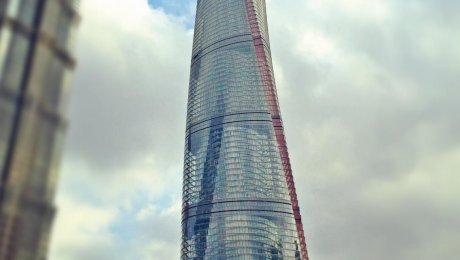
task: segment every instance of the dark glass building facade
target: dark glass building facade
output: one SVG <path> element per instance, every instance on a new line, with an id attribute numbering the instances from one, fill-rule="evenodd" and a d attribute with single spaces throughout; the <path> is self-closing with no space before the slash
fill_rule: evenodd
<path id="1" fill-rule="evenodd" d="M 76 10 L 79 1 L 71 0 L 0 0 L 0 260 L 41 260 L 46 258 L 50 232 L 55 211 L 53 200 L 55 191 L 62 139 L 67 123 L 64 117 L 70 76 L 75 65 L 75 59 L 71 56 L 73 32 L 79 20 Z"/>
<path id="2" fill-rule="evenodd" d="M 264 0 L 198 0 L 191 66 L 187 118 L 184 170 L 182 224 L 182 247 L 181 256 L 182 260 L 222 259 L 309 259 L 288 155 L 277 97 L 271 58 Z"/>

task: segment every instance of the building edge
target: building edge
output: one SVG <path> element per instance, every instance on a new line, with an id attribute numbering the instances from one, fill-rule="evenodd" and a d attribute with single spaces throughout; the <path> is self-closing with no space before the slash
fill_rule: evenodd
<path id="1" fill-rule="evenodd" d="M 273 72 L 269 69 L 271 66 L 270 48 L 266 43 L 270 39 L 263 39 L 260 23 L 260 19 L 264 19 L 265 24 L 268 24 L 266 17 L 258 17 L 256 12 L 254 0 L 245 0 L 248 21 L 250 26 L 259 65 L 260 73 L 264 87 L 265 94 L 272 118 L 275 134 L 288 188 L 293 210 L 299 240 L 302 259 L 309 260 L 307 245 L 296 191 L 285 135 L 281 115 L 277 94 L 275 81 Z M 265 4 L 262 4 L 262 8 L 265 8 Z"/>

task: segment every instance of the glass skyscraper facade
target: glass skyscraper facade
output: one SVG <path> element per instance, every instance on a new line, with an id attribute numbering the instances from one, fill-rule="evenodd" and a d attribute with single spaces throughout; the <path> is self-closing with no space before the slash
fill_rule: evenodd
<path id="1" fill-rule="evenodd" d="M 53 200 L 57 179 L 57 173 L 63 134 L 67 126 L 67 122 L 64 116 L 68 91 L 68 85 L 75 63 L 71 54 L 73 39 L 73 32 L 79 20 L 76 10 L 79 1 L 71 0 L 0 0 L 0 260 L 42 260 L 46 258 L 52 221 L 55 214 L 55 209 Z"/>
<path id="2" fill-rule="evenodd" d="M 264 0 L 198 0 L 191 65 L 187 118 L 184 167 L 181 258 L 185 260 L 218 259 L 298 259 L 307 260 L 308 256 L 284 133 L 277 97 L 272 65 Z"/>

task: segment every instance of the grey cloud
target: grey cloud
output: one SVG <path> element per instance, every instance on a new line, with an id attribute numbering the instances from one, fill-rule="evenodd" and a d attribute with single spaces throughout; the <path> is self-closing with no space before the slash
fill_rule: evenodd
<path id="1" fill-rule="evenodd" d="M 86 17 L 82 24 L 79 46 L 79 67 L 73 87 L 71 102 L 71 127 L 69 132 L 67 149 L 70 154 L 77 154 L 96 167 L 100 167 L 102 172 L 109 168 L 121 168 L 138 159 L 155 153 L 159 162 L 165 161 L 170 162 L 181 158 L 182 141 L 176 136 L 182 136 L 185 126 L 185 114 L 188 68 L 191 36 L 179 27 L 166 28 L 159 30 L 151 26 L 153 36 L 147 36 L 137 33 L 123 32 L 123 29 L 106 34 L 112 43 L 108 47 L 100 43 L 99 35 L 104 35 L 107 28 L 92 17 Z"/>
<path id="2" fill-rule="evenodd" d="M 283 75 L 279 81 L 280 98 L 294 172 L 311 252 L 312 259 L 455 259 L 460 252 L 455 245 L 459 241 L 460 211 L 454 200 L 459 194 L 456 189 L 459 180 L 455 176 L 459 169 L 457 152 L 460 148 L 458 136 L 460 117 L 456 111 L 460 111 L 457 69 L 460 64 L 460 57 L 453 47 L 460 39 L 455 31 L 460 21 L 450 10 L 459 10 L 460 4 L 449 2 L 449 7 L 434 1 L 385 1 L 391 13 L 388 19 L 354 16 L 339 8 L 315 9 L 310 7 L 322 1 L 292 1 L 289 6 L 279 1 L 269 1 L 272 48 L 275 61 L 282 70 Z M 286 47 L 298 44 L 301 30 L 316 30 L 329 37 L 338 49 L 339 56 L 321 58 L 298 55 L 298 49 Z M 434 161 L 431 169 L 424 170 L 428 161 Z M 439 187 L 419 184 L 423 180 Z M 442 195 L 442 190 L 450 195 Z"/>

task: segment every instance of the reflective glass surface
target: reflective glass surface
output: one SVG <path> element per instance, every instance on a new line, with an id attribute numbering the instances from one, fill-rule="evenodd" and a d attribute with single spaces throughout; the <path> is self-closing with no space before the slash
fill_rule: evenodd
<path id="1" fill-rule="evenodd" d="M 270 102 L 264 83 L 266 78 L 262 72 L 248 13 L 248 0 L 198 0 L 189 90 L 184 167 L 183 203 L 182 218 L 182 259 L 300 259 L 298 236 L 291 201 L 272 117 Z M 264 1 L 254 1 L 257 15 L 261 21 L 260 29 L 268 48 L 268 33 L 266 29 Z M 268 71 L 272 71 L 270 62 Z"/>
<path id="2" fill-rule="evenodd" d="M 0 14 L 3 18 L 0 22 L 0 259 L 45 259 L 52 221 L 55 211 L 53 198 L 57 182 L 57 175 L 62 145 L 62 141 L 66 126 L 65 111 L 66 96 L 68 89 L 66 85 L 75 63 L 69 48 L 71 41 L 73 29 L 78 23 L 79 18 L 69 1 L 53 0 L 40 1 L 32 0 L 0 0 Z"/>

